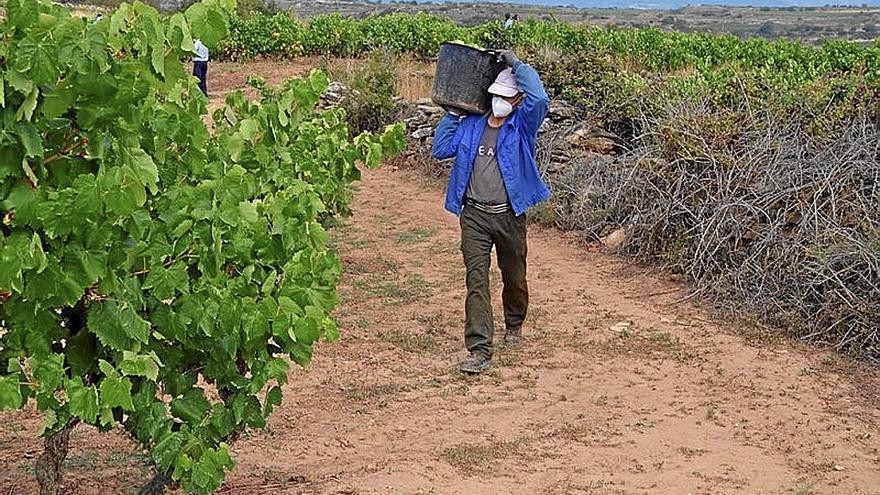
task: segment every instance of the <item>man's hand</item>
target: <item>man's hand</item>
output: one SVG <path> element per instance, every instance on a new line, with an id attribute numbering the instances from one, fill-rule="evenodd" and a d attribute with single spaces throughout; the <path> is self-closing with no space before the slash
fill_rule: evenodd
<path id="1" fill-rule="evenodd" d="M 514 52 L 510 50 L 503 50 L 499 52 L 499 58 L 505 62 L 508 67 L 513 68 L 516 64 L 520 62 L 520 61 Z"/>

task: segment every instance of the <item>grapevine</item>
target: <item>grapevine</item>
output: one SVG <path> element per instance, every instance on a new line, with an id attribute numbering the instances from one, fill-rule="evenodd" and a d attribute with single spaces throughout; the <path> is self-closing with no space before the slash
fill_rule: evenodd
<path id="1" fill-rule="evenodd" d="M 46 418 L 40 433 L 51 440 L 66 439 L 70 428 L 81 421 L 105 431 L 121 427 L 146 449 L 158 470 L 188 491 L 205 493 L 216 489 L 233 463 L 227 443 L 246 427 L 262 428 L 273 408 L 280 404 L 291 361 L 304 366 L 310 362 L 315 342 L 339 337 L 331 312 L 337 303 L 338 258 L 328 247 L 320 218 L 348 211 L 351 195 L 347 186 L 359 177 L 357 162 L 376 167 L 385 153 L 400 151 L 403 129 L 394 125 L 380 135 L 364 134 L 350 140 L 341 111 L 314 110 L 329 81 L 319 71 L 275 89 L 263 86 L 259 102 L 234 92 L 213 115 L 213 130 L 205 124 L 206 102 L 184 64 L 192 54 L 194 36 L 213 48 L 225 37 L 234 0 L 205 0 L 167 18 L 143 3 L 123 4 L 106 19 L 96 22 L 71 16 L 65 8 L 39 0 L 9 0 L 1 27 L 3 128 L 0 140 L 0 199 L 3 221 L 0 243 L 0 409 L 22 408 L 31 400 Z M 44 493 L 52 493 L 60 459 L 48 464 Z"/>

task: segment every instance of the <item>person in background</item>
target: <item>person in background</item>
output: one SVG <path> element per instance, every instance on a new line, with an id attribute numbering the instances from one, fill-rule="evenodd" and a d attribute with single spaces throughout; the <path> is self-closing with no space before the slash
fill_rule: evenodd
<path id="1" fill-rule="evenodd" d="M 490 254 L 494 245 L 503 283 L 502 298 L 506 331 L 503 340 L 506 347 L 518 347 L 522 340 L 522 326 L 526 317 L 529 298 L 526 276 L 527 247 L 525 210 L 549 198 L 551 192 L 542 180 L 536 162 L 536 143 L 538 130 L 548 112 L 549 98 L 535 69 L 519 60 L 512 51 L 505 50 L 499 53 L 508 67 L 500 73 L 488 90 L 492 97 L 492 109 L 488 114 L 461 116 L 451 112 L 442 118 L 435 132 L 432 154 L 437 159 L 455 158 L 447 188 L 445 209 L 460 217 L 462 253 L 466 270 L 465 343 L 470 355 L 458 366 L 462 372 L 478 374 L 492 365 L 494 327 L 489 286 Z"/>
<path id="2" fill-rule="evenodd" d="M 513 14 L 511 26 L 512 28 L 517 22 L 519 22 L 519 18 L 518 14 Z"/>
<path id="3" fill-rule="evenodd" d="M 504 26 L 503 24 L 504 29 L 509 29 L 513 26 L 514 20 L 510 13 L 506 13 L 505 15 L 505 19 Z"/>
<path id="4" fill-rule="evenodd" d="M 205 96 L 207 97 L 207 75 L 209 56 L 209 49 L 202 43 L 200 39 L 194 39 L 194 47 L 196 55 L 193 58 L 193 75 L 199 79 L 199 87 Z"/>

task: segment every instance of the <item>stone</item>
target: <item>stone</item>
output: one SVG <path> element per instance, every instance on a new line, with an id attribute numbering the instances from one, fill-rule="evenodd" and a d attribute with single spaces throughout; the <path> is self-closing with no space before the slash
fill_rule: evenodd
<path id="1" fill-rule="evenodd" d="M 600 239 L 601 240 L 605 248 L 611 250 L 616 250 L 620 248 L 626 241 L 628 237 L 626 232 L 624 228 L 619 228 L 608 235 Z"/>
<path id="2" fill-rule="evenodd" d="M 549 116 L 556 120 L 570 119 L 574 117 L 574 108 L 569 104 L 563 100 L 555 100 L 550 103 L 548 111 Z"/>
<path id="3" fill-rule="evenodd" d="M 431 115 L 439 114 L 443 112 L 443 110 L 441 107 L 430 105 L 418 105 L 417 110 L 426 114 Z"/>
<path id="4" fill-rule="evenodd" d="M 613 154 L 616 146 L 615 140 L 606 137 L 594 136 L 586 140 L 584 147 L 586 149 L 593 152 L 604 155 Z"/>
<path id="5" fill-rule="evenodd" d="M 574 131 L 566 138 L 567 142 L 578 147 L 582 141 L 588 137 L 588 133 L 586 129 L 581 128 Z"/>
<path id="6" fill-rule="evenodd" d="M 567 162 L 571 160 L 572 156 L 571 152 L 561 149 L 557 149 L 552 152 L 550 156 L 551 156 L 551 160 L 558 162 Z"/>
<path id="7" fill-rule="evenodd" d="M 559 161 L 553 160 L 548 163 L 543 171 L 548 174 L 552 175 L 557 173 L 565 169 L 567 165 L 567 161 Z"/>
<path id="8" fill-rule="evenodd" d="M 328 86 L 328 91 L 330 92 L 334 92 L 338 93 L 347 90 L 346 86 L 339 82 L 333 81 L 335 82 L 331 82 Z"/>
<path id="9" fill-rule="evenodd" d="M 430 98 L 419 98 L 416 102 L 417 105 L 422 106 L 435 106 L 433 102 Z"/>
<path id="10" fill-rule="evenodd" d="M 606 155 L 614 153 L 616 142 L 612 139 L 607 137 L 591 135 L 587 129 L 578 129 L 570 134 L 566 139 L 568 143 L 574 146 L 600 154 Z"/>
<path id="11" fill-rule="evenodd" d="M 549 118 L 545 118 L 541 125 L 539 127 L 538 132 L 541 133 L 545 132 L 550 129 L 551 125 L 550 120 Z"/>
<path id="12" fill-rule="evenodd" d="M 427 124 L 427 120 L 424 116 L 420 115 L 416 115 L 405 119 L 403 121 L 407 126 L 412 127 L 421 127 Z"/>
<path id="13" fill-rule="evenodd" d="M 410 135 L 414 139 L 423 139 L 429 137 L 433 135 L 433 129 L 429 127 L 425 127 L 423 128 L 419 128 Z"/>
<path id="14" fill-rule="evenodd" d="M 612 326 L 608 329 L 620 333 L 624 333 L 628 332 L 633 323 L 632 321 L 621 321 Z"/>

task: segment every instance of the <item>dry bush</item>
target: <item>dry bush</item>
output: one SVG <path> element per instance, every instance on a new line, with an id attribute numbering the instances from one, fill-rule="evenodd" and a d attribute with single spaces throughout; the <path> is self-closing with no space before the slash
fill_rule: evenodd
<path id="1" fill-rule="evenodd" d="M 838 138 L 818 141 L 796 122 L 779 122 L 771 113 L 754 115 L 741 111 L 730 121 L 707 105 L 683 104 L 644 118 L 639 127 L 650 131 L 638 137 L 632 150 L 624 155 L 574 160 L 552 177 L 559 226 L 582 230 L 589 238 L 598 238 L 621 226 L 628 234 L 621 251 L 638 259 L 656 262 L 688 275 L 699 294 L 726 309 L 758 315 L 767 323 L 790 329 L 795 334 L 874 359 L 880 358 L 880 133 L 866 116 L 855 117 Z"/>
<path id="2" fill-rule="evenodd" d="M 421 99 L 431 97 L 433 89 L 435 67 L 435 63 L 431 62 L 426 62 L 409 57 L 400 56 L 395 62 L 397 95 L 411 102 L 415 102 Z"/>

